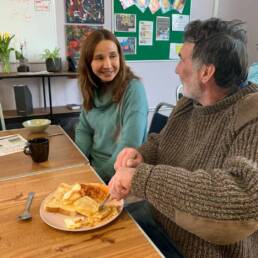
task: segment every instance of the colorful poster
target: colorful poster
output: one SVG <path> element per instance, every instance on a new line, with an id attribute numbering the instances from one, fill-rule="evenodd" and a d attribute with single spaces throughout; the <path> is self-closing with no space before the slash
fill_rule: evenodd
<path id="1" fill-rule="evenodd" d="M 163 14 L 171 10 L 171 4 L 170 0 L 160 0 L 161 9 Z"/>
<path id="2" fill-rule="evenodd" d="M 172 8 L 176 10 L 180 13 L 182 13 L 185 5 L 186 0 L 174 0 L 174 2 L 172 6 Z"/>
<path id="3" fill-rule="evenodd" d="M 66 51 L 67 51 L 66 55 L 75 59 L 76 60 L 78 60 L 80 55 L 80 49 L 81 41 L 86 38 L 88 34 L 95 30 L 100 29 L 103 27 L 101 26 L 96 26 L 76 25 L 66 25 Z"/>
<path id="4" fill-rule="evenodd" d="M 67 23 L 81 23 L 100 24 L 104 24 L 104 0 L 66 0 L 66 19 Z"/>
<path id="5" fill-rule="evenodd" d="M 149 21 L 140 21 L 139 24 L 139 45 L 152 46 L 153 44 L 153 22 Z"/>
<path id="6" fill-rule="evenodd" d="M 135 0 L 135 4 L 139 9 L 139 11 L 140 9 L 143 13 L 149 5 L 149 1 L 151 0 Z"/>
<path id="7" fill-rule="evenodd" d="M 152 14 L 156 13 L 160 8 L 160 1 L 158 0 L 150 0 L 149 7 L 150 10 Z"/>
<path id="8" fill-rule="evenodd" d="M 132 54 L 136 54 L 136 38 L 134 37 L 117 37 L 118 40 L 120 44 L 124 54 L 127 55 Z"/>
<path id="9" fill-rule="evenodd" d="M 136 32 L 136 15 L 134 14 L 115 14 L 115 31 L 118 32 Z"/>
<path id="10" fill-rule="evenodd" d="M 135 4 L 135 0 L 120 0 L 121 4 L 124 10 L 125 9 L 126 9 L 131 6 Z"/>
<path id="11" fill-rule="evenodd" d="M 156 40 L 159 41 L 165 41 L 169 40 L 170 32 L 170 18 L 168 17 L 158 16 L 156 19 Z"/>

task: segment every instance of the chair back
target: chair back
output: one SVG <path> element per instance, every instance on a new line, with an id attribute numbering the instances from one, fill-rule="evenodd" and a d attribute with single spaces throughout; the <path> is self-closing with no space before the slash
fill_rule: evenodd
<path id="1" fill-rule="evenodd" d="M 5 122 L 3 114 L 3 112 L 2 107 L 0 102 L 0 116 L 1 128 L 0 129 L 2 130 L 6 130 Z"/>
<path id="2" fill-rule="evenodd" d="M 178 85 L 178 86 L 176 90 L 176 98 L 177 102 L 182 96 L 183 98 L 183 85 L 182 84 Z"/>
<path id="3" fill-rule="evenodd" d="M 150 125 L 149 129 L 149 133 L 159 133 L 165 125 L 168 119 L 168 116 L 161 113 L 160 114 L 160 109 L 164 107 L 171 109 L 173 109 L 174 106 L 173 105 L 168 103 L 162 102 L 157 105 L 154 111 L 154 112 Z"/>

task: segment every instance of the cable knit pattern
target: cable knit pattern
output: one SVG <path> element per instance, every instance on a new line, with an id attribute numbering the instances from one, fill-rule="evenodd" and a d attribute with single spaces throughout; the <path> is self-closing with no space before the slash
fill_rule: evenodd
<path id="1" fill-rule="evenodd" d="M 159 135 L 150 135 L 148 141 L 138 149 L 143 156 L 145 162 L 138 166 L 132 183 L 132 190 L 135 195 L 147 199 L 154 207 L 156 218 L 162 225 L 184 256 L 188 258 L 258 258 L 258 195 L 258 89 L 256 85 L 250 85 L 225 98 L 212 106 L 204 107 L 187 98 L 182 98 L 172 113 L 167 124 Z"/>

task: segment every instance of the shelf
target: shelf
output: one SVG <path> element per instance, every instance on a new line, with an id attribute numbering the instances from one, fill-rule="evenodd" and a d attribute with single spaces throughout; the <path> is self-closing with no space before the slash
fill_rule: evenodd
<path id="1" fill-rule="evenodd" d="M 52 104 L 51 82 L 51 78 L 60 77 L 72 78 L 73 79 L 77 78 L 77 73 L 73 72 L 58 72 L 56 73 L 44 71 L 38 72 L 29 72 L 19 73 L 15 72 L 9 73 L 0 73 L 0 80 L 4 79 L 17 78 L 15 79 L 22 78 L 32 78 L 37 77 L 42 79 L 42 83 L 44 103 L 44 108 L 34 108 L 33 113 L 25 116 L 17 115 L 17 110 L 4 110 L 3 112 L 5 120 L 9 122 L 13 121 L 14 122 L 20 122 L 32 118 L 43 117 L 47 117 L 51 119 L 51 120 L 55 117 L 60 116 L 58 117 L 63 117 L 71 115 L 72 116 L 76 116 L 80 113 L 80 109 L 73 110 L 68 108 L 65 106 L 61 106 L 53 107 Z M 46 107 L 46 91 L 45 86 L 47 85 L 48 87 L 49 107 Z"/>
<path id="2" fill-rule="evenodd" d="M 4 110 L 3 113 L 4 117 L 6 120 L 10 119 L 21 118 L 25 118 L 41 116 L 49 116 L 50 109 L 48 108 L 34 108 L 32 114 L 28 114 L 27 116 L 23 116 L 17 115 L 17 111 L 15 110 Z M 80 109 L 74 110 L 67 108 L 67 106 L 55 106 L 57 107 L 53 107 L 53 115 L 69 114 L 74 113 L 80 113 Z"/>
<path id="3" fill-rule="evenodd" d="M 54 72 L 56 73 L 44 71 L 39 71 L 41 72 L 18 72 L 4 73 L 0 73 L 0 79 L 18 78 L 24 78 L 41 77 L 67 77 L 73 79 L 77 78 L 77 73 L 73 72 Z"/>

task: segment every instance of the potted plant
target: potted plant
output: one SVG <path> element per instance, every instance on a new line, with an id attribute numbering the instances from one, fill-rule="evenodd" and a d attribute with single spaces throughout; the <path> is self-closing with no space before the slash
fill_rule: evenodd
<path id="1" fill-rule="evenodd" d="M 19 60 L 19 66 L 17 67 L 17 71 L 20 72 L 29 72 L 28 59 L 24 57 L 23 52 L 23 46 L 21 43 L 20 50 L 21 51 L 15 50 L 15 54 L 16 60 Z"/>
<path id="2" fill-rule="evenodd" d="M 62 69 L 62 62 L 59 51 L 60 51 L 60 49 L 56 47 L 53 51 L 48 50 L 50 49 L 45 49 L 42 55 L 42 58 L 45 59 L 46 64 L 46 68 L 48 72 L 60 72 Z"/>
<path id="3" fill-rule="evenodd" d="M 0 33 L 0 60 L 2 63 L 3 67 L 3 71 L 4 73 L 8 73 L 11 71 L 10 60 L 10 53 L 15 49 L 11 47 L 10 48 L 10 43 L 12 39 L 13 37 L 14 39 L 14 35 L 11 35 L 7 32 L 3 33 Z"/>

